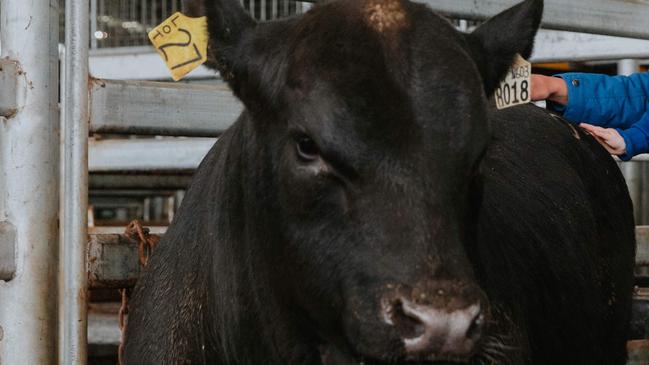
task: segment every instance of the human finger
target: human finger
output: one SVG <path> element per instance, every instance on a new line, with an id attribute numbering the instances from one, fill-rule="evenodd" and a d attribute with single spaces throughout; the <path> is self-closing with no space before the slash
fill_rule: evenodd
<path id="1" fill-rule="evenodd" d="M 544 76 L 535 74 L 533 74 L 531 80 L 531 98 L 533 101 L 544 100 L 548 98 L 549 94 L 549 90 L 546 84 Z"/>

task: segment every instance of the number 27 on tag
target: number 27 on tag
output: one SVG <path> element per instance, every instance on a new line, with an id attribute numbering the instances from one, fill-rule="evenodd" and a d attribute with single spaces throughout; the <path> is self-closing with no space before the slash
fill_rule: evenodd
<path id="1" fill-rule="evenodd" d="M 505 78 L 496 89 L 494 94 L 497 108 L 503 109 L 531 102 L 531 74 L 532 68 L 531 63 L 522 58 L 520 55 L 516 55 L 513 65 L 509 69 Z"/>
<path id="2" fill-rule="evenodd" d="M 149 37 L 152 43 L 163 59 L 171 73 L 173 79 L 177 81 L 188 73 L 202 64 L 207 60 L 207 41 L 206 18 L 191 18 L 177 12 L 155 28 L 149 33 Z"/>

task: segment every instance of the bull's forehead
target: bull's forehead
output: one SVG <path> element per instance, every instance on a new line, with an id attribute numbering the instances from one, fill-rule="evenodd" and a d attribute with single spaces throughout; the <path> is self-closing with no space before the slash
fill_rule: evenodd
<path id="1" fill-rule="evenodd" d="M 319 77 L 332 81 L 339 79 L 350 81 L 354 77 L 370 77 L 388 79 L 392 77 L 398 82 L 405 81 L 412 73 L 414 53 L 418 53 L 420 49 L 428 49 L 426 65 L 441 68 L 468 62 L 468 57 L 459 53 L 458 35 L 448 21 L 440 17 L 421 5 L 399 0 L 360 0 L 356 1 L 339 1 L 317 6 L 301 19 L 292 50 L 289 78 L 308 88 L 309 81 Z M 454 77 L 457 73 L 440 73 L 441 77 Z M 432 37 L 422 37 L 415 33 L 427 33 Z"/>
<path id="2" fill-rule="evenodd" d="M 291 108 L 300 108 L 303 120 L 312 120 L 314 130 L 319 130 L 332 123 L 338 134 L 345 129 L 355 129 L 344 133 L 363 141 L 381 141 L 379 145 L 412 146 L 397 149 L 401 151 L 416 149 L 420 140 L 430 140 L 433 135 L 447 135 L 465 126 L 458 122 L 458 118 L 469 121 L 474 114 L 468 95 L 477 96 L 482 89 L 475 66 L 462 46 L 459 35 L 449 22 L 420 6 L 397 0 L 365 0 L 330 3 L 317 7 L 301 20 L 288 67 L 288 87 L 299 92 L 292 94 L 292 100 L 311 101 L 307 103 L 289 104 Z M 455 133 L 446 140 L 464 139 L 465 133 Z"/>

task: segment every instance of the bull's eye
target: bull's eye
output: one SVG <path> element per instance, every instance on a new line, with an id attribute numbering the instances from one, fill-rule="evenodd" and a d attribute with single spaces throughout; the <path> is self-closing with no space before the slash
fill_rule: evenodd
<path id="1" fill-rule="evenodd" d="M 310 138 L 306 136 L 302 136 L 297 138 L 296 148 L 298 156 L 300 159 L 306 162 L 312 162 L 318 159 L 319 154 L 319 150 L 315 142 Z"/>

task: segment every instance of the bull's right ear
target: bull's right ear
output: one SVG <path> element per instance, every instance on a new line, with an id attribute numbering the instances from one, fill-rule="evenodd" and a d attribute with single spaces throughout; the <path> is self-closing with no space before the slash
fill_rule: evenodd
<path id="1" fill-rule="evenodd" d="M 236 93 L 238 88 L 237 81 L 237 69 L 246 69 L 245 65 L 239 64 L 246 61 L 246 57 L 242 57 L 241 47 L 244 37 L 256 27 L 257 23 L 242 7 L 238 0 L 183 0 L 183 9 L 186 15 L 194 17 L 207 16 L 209 38 L 208 47 L 208 57 L 207 66 L 219 71 L 223 79 L 227 81 Z"/>
<path id="2" fill-rule="evenodd" d="M 480 26 L 472 33 L 467 36 L 471 53 L 482 75 L 485 91 L 490 97 L 499 83 L 505 76 L 508 69 L 512 64 L 516 54 L 521 54 L 523 58 L 529 58 L 533 49 L 534 39 L 541 22 L 544 4 L 543 0 L 527 0 L 495 16 Z"/>

